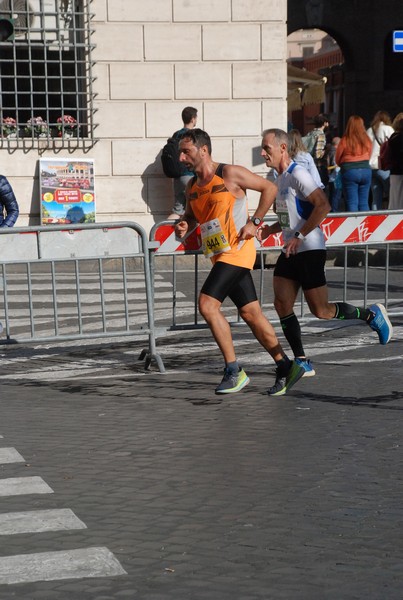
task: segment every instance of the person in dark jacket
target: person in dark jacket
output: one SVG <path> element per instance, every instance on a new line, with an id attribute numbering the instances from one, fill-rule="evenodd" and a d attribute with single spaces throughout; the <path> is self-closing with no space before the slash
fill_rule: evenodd
<path id="1" fill-rule="evenodd" d="M 13 190 L 6 176 L 0 175 L 0 228 L 9 227 L 13 227 L 15 224 L 19 215 L 19 207 Z M 0 334 L 3 330 L 3 326 L 0 322 Z"/>
<path id="2" fill-rule="evenodd" d="M 395 131 L 388 140 L 389 156 L 391 164 L 390 175 L 390 188 L 388 209 L 392 210 L 403 209 L 403 113 L 399 113 L 395 118 L 392 125 Z"/>
<path id="3" fill-rule="evenodd" d="M 188 181 L 194 176 L 194 173 L 184 166 L 183 169 L 182 175 L 174 180 L 173 184 L 174 198 L 174 205 L 171 214 L 166 218 L 171 219 L 177 219 L 183 216 L 185 212 L 186 200 L 185 192 Z M 172 135 L 173 138 L 180 137 L 189 130 L 196 127 L 198 112 L 196 108 L 192 107 L 185 107 L 182 112 L 183 127 Z"/>
<path id="4" fill-rule="evenodd" d="M 13 190 L 6 176 L 0 175 L 0 227 L 13 227 L 15 224 L 19 215 L 19 207 Z"/>

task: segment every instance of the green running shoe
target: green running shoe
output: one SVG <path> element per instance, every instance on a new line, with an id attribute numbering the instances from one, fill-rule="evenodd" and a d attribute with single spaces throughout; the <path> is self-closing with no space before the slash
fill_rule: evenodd
<path id="1" fill-rule="evenodd" d="M 222 380 L 215 390 L 215 394 L 225 394 L 237 392 L 241 390 L 248 384 L 250 380 L 243 369 L 240 367 L 238 373 L 234 373 L 226 368 L 224 370 L 224 375 Z"/>
<path id="2" fill-rule="evenodd" d="M 276 380 L 274 385 L 269 389 L 267 393 L 272 396 L 280 396 L 286 394 L 294 385 L 305 373 L 305 369 L 294 361 L 292 361 L 290 368 L 286 376 L 280 376 L 277 368 L 276 371 Z"/>

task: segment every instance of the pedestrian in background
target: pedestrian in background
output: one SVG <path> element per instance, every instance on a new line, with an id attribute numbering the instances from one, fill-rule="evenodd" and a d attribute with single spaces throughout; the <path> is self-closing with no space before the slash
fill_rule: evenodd
<path id="1" fill-rule="evenodd" d="M 19 207 L 13 190 L 8 180 L 4 175 L 0 175 L 0 227 L 13 227 L 15 224 L 19 215 Z"/>
<path id="2" fill-rule="evenodd" d="M 371 169 L 369 163 L 370 156 L 372 151 L 372 143 L 366 132 L 363 119 L 359 116 L 353 114 L 348 120 L 344 133 L 337 147 L 335 159 L 341 170 L 342 189 L 346 207 L 346 210 L 350 212 L 369 211 L 369 196 L 371 181 Z"/>
<path id="3" fill-rule="evenodd" d="M 317 167 L 323 186 L 326 187 L 328 182 L 328 176 L 326 152 L 327 141 L 326 138 L 326 130 L 328 129 L 330 120 L 328 114 L 320 113 L 314 117 L 314 129 L 301 139 L 302 140 L 307 150 L 312 156 Z"/>
<path id="4" fill-rule="evenodd" d="M 185 192 L 186 186 L 188 182 L 194 174 L 184 164 L 182 175 L 173 180 L 174 199 L 174 203 L 171 214 L 166 218 L 171 219 L 176 219 L 183 215 L 185 211 L 186 199 Z M 183 127 L 172 135 L 173 138 L 180 138 L 182 134 L 195 127 L 196 128 L 198 112 L 196 108 L 188 106 L 184 108 L 181 115 L 183 123 Z"/>
<path id="5" fill-rule="evenodd" d="M 13 190 L 6 176 L 0 175 L 0 228 L 4 228 L 6 227 L 10 228 L 14 226 L 19 215 L 19 207 Z M 0 334 L 3 330 L 3 326 L 0 322 Z"/>
<path id="6" fill-rule="evenodd" d="M 334 136 L 327 152 L 328 166 L 329 180 L 327 189 L 327 193 L 331 208 L 331 212 L 338 212 L 340 209 L 340 204 L 342 196 L 342 189 L 340 169 L 336 162 L 336 153 L 337 147 L 340 141 L 340 137 Z"/>
<path id="7" fill-rule="evenodd" d="M 403 113 L 399 113 L 395 118 L 393 122 L 393 126 L 394 132 L 388 142 L 388 150 L 391 163 L 390 176 L 390 182 L 389 203 L 388 208 L 391 210 L 403 209 Z"/>
<path id="8" fill-rule="evenodd" d="M 390 171 L 379 169 L 378 160 L 382 143 L 386 141 L 393 134 L 394 130 L 392 126 L 390 115 L 385 111 L 381 110 L 376 112 L 368 129 L 367 133 L 372 143 L 372 149 L 370 159 L 370 164 L 372 176 L 371 179 L 371 187 L 372 197 L 371 210 L 381 210 L 384 197 L 388 198 L 389 194 L 390 180 Z"/>
<path id="9" fill-rule="evenodd" d="M 314 180 L 318 185 L 318 187 L 324 188 L 321 178 L 313 158 L 311 154 L 307 150 L 302 140 L 301 133 L 297 129 L 293 129 L 288 132 L 289 142 L 288 150 L 289 152 L 289 156 L 298 164 L 308 170 Z"/>

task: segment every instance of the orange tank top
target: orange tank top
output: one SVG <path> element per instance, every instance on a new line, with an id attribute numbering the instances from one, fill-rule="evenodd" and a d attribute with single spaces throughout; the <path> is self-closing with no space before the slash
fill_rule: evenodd
<path id="1" fill-rule="evenodd" d="M 190 184 L 189 201 L 194 215 L 200 225 L 202 240 L 202 246 L 205 256 L 211 259 L 213 263 L 220 261 L 236 266 L 252 269 L 256 258 L 254 239 L 238 241 L 238 235 L 240 230 L 246 223 L 248 219 L 248 207 L 246 194 L 243 198 L 237 198 L 226 188 L 223 176 L 224 164 L 219 164 L 213 177 L 207 185 L 201 187 L 196 184 L 198 178 L 194 177 Z"/>

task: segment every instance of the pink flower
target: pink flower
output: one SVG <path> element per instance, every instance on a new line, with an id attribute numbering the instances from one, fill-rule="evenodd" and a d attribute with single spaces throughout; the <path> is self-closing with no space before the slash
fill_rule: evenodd
<path id="1" fill-rule="evenodd" d="M 42 119 L 43 118 L 39 116 L 37 117 L 30 118 L 27 122 L 25 129 L 25 133 L 30 136 L 33 135 L 37 137 L 40 136 L 45 136 L 49 134 L 49 128 L 47 122 Z"/>
<path id="2" fill-rule="evenodd" d="M 2 128 L 3 134 L 8 135 L 9 135 L 16 132 L 17 130 L 17 124 L 15 119 L 11 117 L 6 117 L 2 119 Z"/>
<path id="3" fill-rule="evenodd" d="M 77 126 L 77 122 L 75 118 L 70 115 L 64 115 L 57 118 L 57 127 L 59 131 L 66 130 L 74 130 Z"/>

